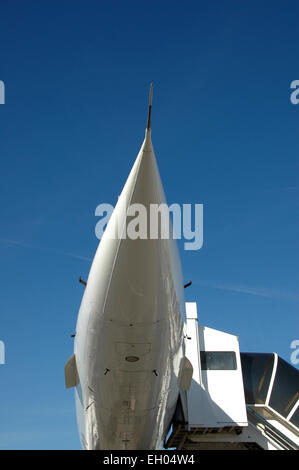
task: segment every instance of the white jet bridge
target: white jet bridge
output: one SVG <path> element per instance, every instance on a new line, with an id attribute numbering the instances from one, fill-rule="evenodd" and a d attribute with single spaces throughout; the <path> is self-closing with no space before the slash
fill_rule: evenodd
<path id="1" fill-rule="evenodd" d="M 169 432 L 164 444 L 165 449 L 174 448 L 184 450 L 248 450 L 252 449 L 271 450 L 299 450 L 299 371 L 275 354 L 253 353 L 240 353 L 238 337 L 224 332 L 198 325 L 197 303 L 186 303 L 187 324 L 185 333 L 186 355 L 193 366 L 193 375 L 190 389 L 180 393 L 179 403 Z"/>

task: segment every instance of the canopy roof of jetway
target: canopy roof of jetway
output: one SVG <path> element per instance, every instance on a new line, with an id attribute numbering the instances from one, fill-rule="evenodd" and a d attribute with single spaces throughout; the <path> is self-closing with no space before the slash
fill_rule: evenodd
<path id="1" fill-rule="evenodd" d="M 241 353 L 241 359 L 246 405 L 264 405 L 269 407 L 298 428 L 299 424 L 299 371 L 274 353 L 267 354 L 265 353 Z"/>

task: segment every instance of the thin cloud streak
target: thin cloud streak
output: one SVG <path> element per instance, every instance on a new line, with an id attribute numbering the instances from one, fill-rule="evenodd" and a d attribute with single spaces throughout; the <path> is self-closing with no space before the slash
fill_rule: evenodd
<path id="1" fill-rule="evenodd" d="M 59 255 L 61 255 L 90 262 L 92 261 L 91 258 L 85 257 L 85 256 L 73 253 L 66 252 L 62 252 L 54 249 L 48 248 L 43 247 L 27 243 L 20 241 L 4 238 L 0 237 L 0 243 L 5 243 L 7 244 L 19 246 L 24 248 L 28 248 L 41 251 L 43 252 L 52 253 Z"/>
<path id="2" fill-rule="evenodd" d="M 90 262 L 92 261 L 92 259 L 84 256 L 72 253 L 61 253 L 64 254 L 66 256 L 72 257 L 78 259 L 80 259 Z"/>
<path id="3" fill-rule="evenodd" d="M 299 294 L 292 292 L 280 291 L 275 289 L 262 287 L 256 287 L 240 285 L 221 283 L 223 282 L 218 282 L 202 281 L 198 280 L 193 282 L 193 284 L 206 287 L 227 291 L 241 293 L 251 295 L 264 297 L 274 299 L 292 301 L 299 301 Z"/>

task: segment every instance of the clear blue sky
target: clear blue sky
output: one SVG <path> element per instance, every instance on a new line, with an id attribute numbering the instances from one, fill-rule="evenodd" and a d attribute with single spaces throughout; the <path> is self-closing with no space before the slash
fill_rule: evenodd
<path id="1" fill-rule="evenodd" d="M 241 351 L 276 352 L 290 363 L 290 342 L 298 337 L 298 168 L 297 164 L 299 107 L 290 103 L 290 82 L 299 78 L 298 1 L 263 1 L 133 0 L 120 1 L 11 1 L 0 4 L 0 79 L 6 84 L 6 105 L 0 105 L 1 205 L 0 252 L 0 339 L 6 343 L 6 365 L 0 365 L 0 449 L 77 449 L 81 446 L 77 435 L 73 391 L 64 389 L 64 364 L 72 353 L 77 314 L 84 288 L 78 281 L 79 275 L 86 279 L 98 241 L 94 235 L 96 206 L 102 202 L 115 203 L 143 140 L 146 119 L 149 82 L 154 81 L 152 125 L 153 142 L 168 203 L 204 203 L 204 246 L 199 252 L 185 251 L 180 243 L 184 279 L 194 284 L 186 290 L 187 300 L 198 302 L 201 324 L 239 335 Z"/>

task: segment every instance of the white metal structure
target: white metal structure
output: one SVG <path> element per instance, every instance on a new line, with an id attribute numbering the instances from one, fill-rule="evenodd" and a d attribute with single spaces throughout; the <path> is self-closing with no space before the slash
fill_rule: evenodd
<path id="1" fill-rule="evenodd" d="M 247 419 L 238 338 L 232 335 L 213 329 L 198 325 L 196 303 L 186 303 L 187 323 L 186 354 L 193 366 L 194 370 L 192 383 L 190 389 L 187 393 L 188 407 L 188 423 L 189 429 L 201 427 L 206 427 L 247 426 Z"/>
<path id="2" fill-rule="evenodd" d="M 270 450 L 293 450 L 299 448 L 299 439 L 298 418 L 299 394 L 298 371 L 275 354 L 239 353 L 238 337 L 223 332 L 198 325 L 196 303 L 186 303 L 187 318 L 186 337 L 186 354 L 192 363 L 194 370 L 192 383 L 188 392 L 181 392 L 182 412 L 174 418 L 173 430 L 165 444 L 166 447 L 190 450 L 202 449 L 213 450 L 261 449 Z"/>

